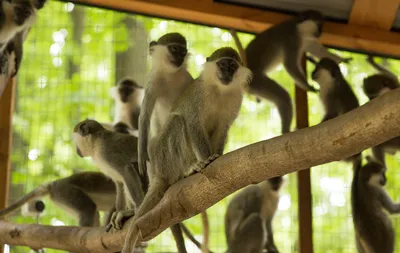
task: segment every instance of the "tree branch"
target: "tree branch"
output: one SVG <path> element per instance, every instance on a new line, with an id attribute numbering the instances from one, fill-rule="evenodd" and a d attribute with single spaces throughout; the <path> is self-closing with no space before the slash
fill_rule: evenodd
<path id="1" fill-rule="evenodd" d="M 274 138 L 256 143 L 226 154 L 215 161 L 202 172 L 185 179 L 172 186 L 167 192 L 161 202 L 151 211 L 137 221 L 143 236 L 142 240 L 148 240 L 154 237 L 170 226 L 178 222 L 191 217 L 205 210 L 236 190 L 252 183 L 257 183 L 269 178 L 290 173 L 322 164 L 343 159 L 395 137 L 400 136 L 400 88 L 379 97 L 368 103 L 348 113 L 318 125 Z M 0 223 L 0 243 L 23 245 L 28 245 L 34 248 L 47 247 L 68 250 L 76 252 L 114 252 L 122 248 L 125 231 L 113 234 L 104 234 L 101 229 L 95 229 L 68 227 L 54 227 L 35 225 L 16 225 L 4 221 Z"/>

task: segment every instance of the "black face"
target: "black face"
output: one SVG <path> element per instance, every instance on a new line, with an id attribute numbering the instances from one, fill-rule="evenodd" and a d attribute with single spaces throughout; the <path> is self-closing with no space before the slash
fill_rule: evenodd
<path id="1" fill-rule="evenodd" d="M 280 189 L 281 185 L 282 185 L 283 179 L 281 176 L 277 176 L 279 177 L 276 177 L 268 179 L 269 182 L 272 188 L 272 189 L 276 191 Z"/>
<path id="2" fill-rule="evenodd" d="M 113 126 L 113 130 L 116 132 L 127 134 L 129 134 L 129 127 L 125 124 L 121 122 L 119 122 Z"/>
<path id="3" fill-rule="evenodd" d="M 121 84 L 118 88 L 118 92 L 120 95 L 121 102 L 125 103 L 129 102 L 129 97 L 133 94 L 134 90 L 134 87 L 131 85 L 127 85 Z"/>
<path id="4" fill-rule="evenodd" d="M 312 79 L 315 80 L 316 80 L 318 71 L 321 69 L 325 69 L 325 70 L 329 71 L 329 72 L 333 78 L 336 78 L 338 74 L 341 74 L 339 66 L 332 60 L 327 58 L 322 58 L 318 64 L 316 66 L 313 72 L 312 73 Z"/>
<path id="5" fill-rule="evenodd" d="M 186 46 L 178 44 L 171 44 L 167 46 L 168 50 L 173 57 L 174 58 L 170 60 L 176 67 L 180 67 L 182 65 L 187 54 L 187 50 Z"/>
<path id="6" fill-rule="evenodd" d="M 363 88 L 364 92 L 368 97 L 370 100 L 375 98 L 380 95 L 380 93 L 384 88 L 393 89 L 397 88 L 398 86 L 396 82 L 390 78 L 383 74 L 375 74 L 364 79 L 363 84 Z"/>
<path id="7" fill-rule="evenodd" d="M 226 85 L 230 83 L 231 82 L 236 71 L 239 67 L 239 65 L 237 61 L 235 59 L 231 58 L 222 58 L 216 63 L 219 70 L 218 73 L 218 77 L 222 83 Z"/>
<path id="8" fill-rule="evenodd" d="M 380 183 L 382 186 L 386 185 L 387 181 L 386 175 L 383 171 L 381 177 L 382 175 L 382 177 L 380 181 Z"/>

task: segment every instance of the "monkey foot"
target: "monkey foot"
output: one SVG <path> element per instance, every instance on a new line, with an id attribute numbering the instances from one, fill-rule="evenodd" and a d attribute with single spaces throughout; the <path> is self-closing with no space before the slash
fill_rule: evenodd
<path id="1" fill-rule="evenodd" d="M 111 217 L 110 222 L 106 227 L 106 232 L 112 232 L 116 231 L 121 230 L 126 220 L 135 215 L 135 214 L 134 210 L 127 210 L 123 211 L 117 211 L 113 213 Z"/>
<path id="2" fill-rule="evenodd" d="M 195 173 L 201 172 L 204 168 L 205 168 L 212 162 L 217 159 L 220 155 L 219 154 L 215 154 L 211 156 L 210 157 L 203 161 L 199 161 L 196 163 L 190 166 L 188 173 L 186 174 L 186 178 L 187 177 Z"/>

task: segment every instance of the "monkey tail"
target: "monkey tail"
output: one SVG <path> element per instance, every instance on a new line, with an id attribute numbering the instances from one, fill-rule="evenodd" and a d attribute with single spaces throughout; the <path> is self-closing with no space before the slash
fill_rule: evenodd
<path id="1" fill-rule="evenodd" d="M 210 253 L 209 246 L 209 223 L 208 216 L 206 211 L 205 211 L 201 213 L 201 215 L 203 226 L 203 238 L 202 253 Z"/>
<path id="2" fill-rule="evenodd" d="M 205 252 L 212 253 L 213 253 L 212 251 L 208 249 L 208 244 L 205 243 L 201 244 L 193 235 L 187 227 L 187 226 L 182 223 L 180 223 L 182 229 L 184 233 L 193 244 L 195 244 L 198 249 L 202 250 L 203 253 Z"/>
<path id="3" fill-rule="evenodd" d="M 237 34 L 235 30 L 229 30 L 230 33 L 233 38 L 237 48 L 240 56 L 242 60 L 244 68 L 245 67 L 247 67 L 247 61 L 246 54 L 241 42 L 240 41 Z"/>
<path id="4" fill-rule="evenodd" d="M 48 184 L 44 184 L 35 189 L 27 194 L 6 208 L 1 210 L 0 211 L 0 218 L 1 218 L 9 214 L 15 210 L 19 208 L 26 203 L 34 199 L 46 196 L 50 193 L 50 188 L 51 184 L 50 183 Z"/>

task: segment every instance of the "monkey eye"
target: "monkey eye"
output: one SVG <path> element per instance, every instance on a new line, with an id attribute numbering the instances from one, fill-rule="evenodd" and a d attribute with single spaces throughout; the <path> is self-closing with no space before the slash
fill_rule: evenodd
<path id="1" fill-rule="evenodd" d="M 238 67 L 238 63 L 234 61 L 233 60 L 230 64 L 230 68 L 233 69 L 237 69 Z"/>
<path id="2" fill-rule="evenodd" d="M 170 46 L 171 53 L 172 51 L 173 53 L 178 51 L 178 49 L 176 45 L 174 45 Z"/>
<path id="3" fill-rule="evenodd" d="M 229 67 L 229 64 L 225 61 L 223 60 L 218 62 L 219 67 L 225 69 Z"/>

